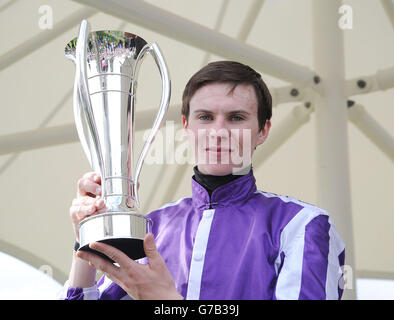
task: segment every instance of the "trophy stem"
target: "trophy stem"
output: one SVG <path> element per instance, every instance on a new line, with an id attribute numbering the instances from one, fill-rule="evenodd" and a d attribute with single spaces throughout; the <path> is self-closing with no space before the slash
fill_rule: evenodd
<path id="1" fill-rule="evenodd" d="M 135 212 L 137 209 L 135 202 L 136 201 L 134 193 L 134 181 L 130 178 L 119 176 L 110 176 L 104 178 L 103 186 L 105 189 L 105 194 L 104 198 L 107 210 L 107 212 L 129 212 L 131 208 Z"/>

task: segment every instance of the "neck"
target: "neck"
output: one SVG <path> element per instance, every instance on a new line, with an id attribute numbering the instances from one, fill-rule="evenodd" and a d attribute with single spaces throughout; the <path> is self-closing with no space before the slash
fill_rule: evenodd
<path id="1" fill-rule="evenodd" d="M 234 174 L 230 174 L 222 176 L 218 176 L 214 175 L 204 174 L 199 171 L 197 165 L 196 167 L 195 165 L 194 170 L 195 175 L 193 177 L 197 182 L 207 190 L 210 196 L 211 196 L 213 191 L 218 187 L 236 179 L 250 172 L 251 168 L 251 166 L 246 167 L 239 171 Z"/>

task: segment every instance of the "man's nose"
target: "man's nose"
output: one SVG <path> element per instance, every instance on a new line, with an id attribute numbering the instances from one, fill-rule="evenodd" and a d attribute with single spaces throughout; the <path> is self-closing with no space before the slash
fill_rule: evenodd
<path id="1" fill-rule="evenodd" d="M 210 137 L 215 138 L 221 139 L 228 138 L 229 131 L 225 120 L 223 117 L 217 117 L 211 127 L 210 126 L 209 135 Z"/>

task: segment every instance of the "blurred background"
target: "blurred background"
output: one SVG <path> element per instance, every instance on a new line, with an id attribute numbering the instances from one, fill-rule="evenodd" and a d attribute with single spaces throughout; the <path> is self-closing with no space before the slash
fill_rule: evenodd
<path id="1" fill-rule="evenodd" d="M 69 215 L 69 208 L 76 193 L 76 181 L 91 169 L 79 142 L 74 124 L 72 97 L 75 65 L 64 57 L 64 46 L 77 35 L 81 19 L 87 19 L 93 30 L 121 30 L 139 35 L 149 43 L 157 42 L 165 56 L 172 82 L 172 93 L 168 119 L 181 126 L 180 106 L 183 88 L 190 77 L 208 62 L 225 59 L 241 61 L 260 71 L 274 98 L 271 135 L 266 144 L 257 149 L 253 162 L 258 189 L 289 196 L 320 206 L 329 211 L 338 230 L 348 246 L 346 266 L 345 297 L 352 299 L 394 299 L 394 257 L 392 247 L 394 240 L 394 141 L 394 3 L 390 0 L 350 0 L 342 1 L 320 0 L 145 0 L 77 0 L 0 0 L 0 108 L 0 299 L 52 299 L 68 277 L 74 242 L 74 237 Z M 141 213 L 145 214 L 166 203 L 191 194 L 192 164 L 162 163 L 152 161 L 143 167 L 140 179 Z M 141 67 L 137 95 L 136 124 L 140 115 L 151 115 L 153 123 L 161 97 L 161 80 L 153 59 L 147 57 Z M 151 149 L 171 152 L 170 145 L 157 139 Z M 137 155 L 142 146 L 144 129 L 136 132 Z M 325 114 L 325 110 L 338 110 L 333 113 Z M 161 129 L 164 137 L 167 126 Z"/>

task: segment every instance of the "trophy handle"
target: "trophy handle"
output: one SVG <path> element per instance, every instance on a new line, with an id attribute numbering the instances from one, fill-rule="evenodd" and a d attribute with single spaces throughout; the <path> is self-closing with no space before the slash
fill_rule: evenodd
<path id="1" fill-rule="evenodd" d="M 89 152 L 90 150 L 86 137 L 85 133 L 86 129 L 82 121 L 82 112 L 80 104 L 80 98 L 77 81 L 77 78 L 75 78 L 73 96 L 73 107 L 75 124 L 77 131 L 83 150 L 85 153 L 86 157 L 87 157 L 92 168 L 94 167 L 93 157 L 91 153 Z"/>
<path id="2" fill-rule="evenodd" d="M 166 65 L 165 60 L 157 44 L 154 43 L 150 45 L 148 44 L 144 46 L 137 57 L 137 61 L 134 67 L 134 71 L 133 73 L 136 77 L 140 66 L 140 62 L 146 53 L 151 53 L 158 67 L 160 74 L 162 82 L 162 93 L 159 111 L 154 122 L 154 124 L 144 145 L 136 165 L 135 180 L 132 188 L 136 206 L 139 208 L 140 206 L 138 194 L 138 181 L 141 169 L 145 158 L 148 152 L 149 148 L 153 141 L 156 134 L 160 128 L 163 123 L 166 116 L 170 99 L 171 91 L 171 84 L 168 69 Z"/>
<path id="3" fill-rule="evenodd" d="M 81 22 L 76 48 L 76 77 L 74 86 L 78 87 L 74 93 L 74 100 L 78 99 L 77 104 L 73 104 L 78 106 L 74 110 L 75 118 L 77 119 L 76 123 L 78 134 L 83 137 L 82 141 L 82 145 L 86 154 L 89 154 L 89 145 L 83 129 L 82 120 L 79 114 L 84 116 L 88 127 L 86 131 L 89 139 L 91 140 L 94 146 L 94 151 L 102 178 L 105 176 L 103 161 L 103 157 L 101 152 L 98 132 L 95 124 L 91 101 L 90 98 L 87 76 L 86 64 L 87 52 L 87 41 L 90 27 L 86 19 Z M 90 159 L 88 155 L 91 166 L 94 167 L 94 158 Z M 105 188 L 102 188 L 102 197 L 105 197 Z"/>

